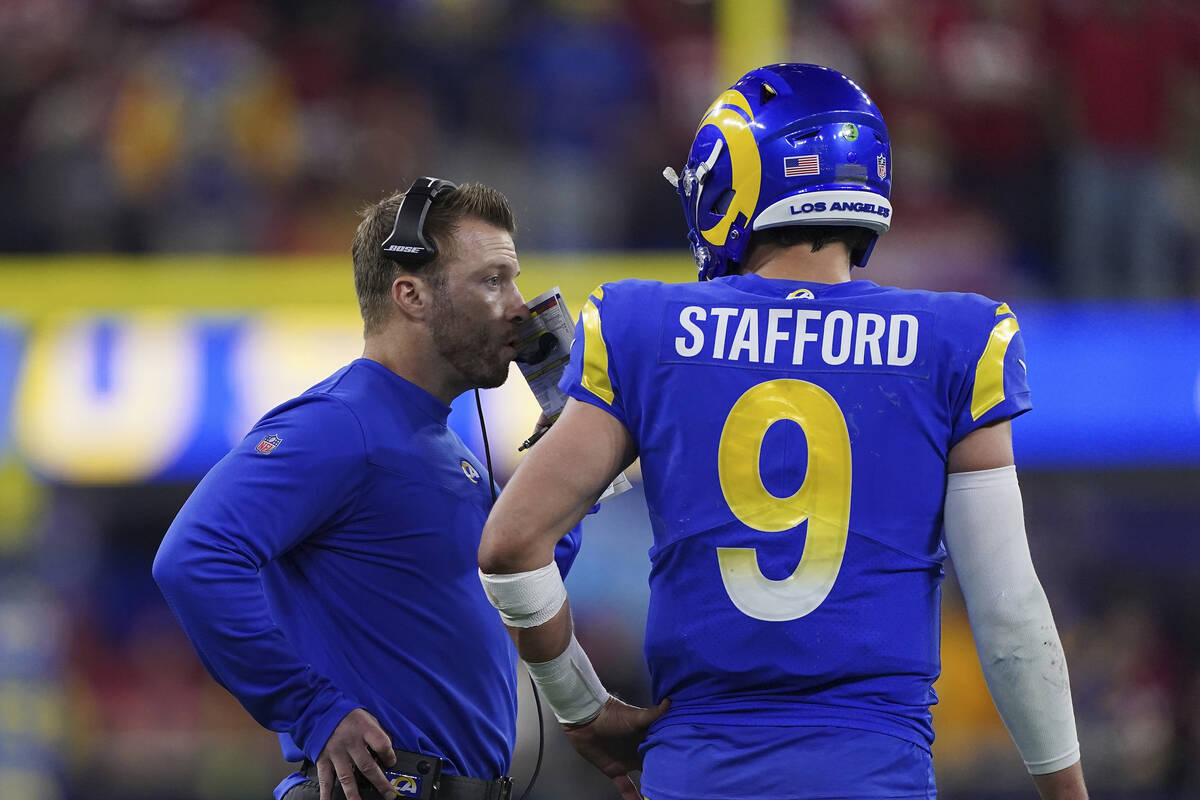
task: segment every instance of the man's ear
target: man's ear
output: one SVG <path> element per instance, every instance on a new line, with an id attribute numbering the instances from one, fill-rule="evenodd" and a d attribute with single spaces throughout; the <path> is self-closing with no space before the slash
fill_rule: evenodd
<path id="1" fill-rule="evenodd" d="M 395 278 L 391 286 L 391 298 L 398 311 L 405 316 L 412 319 L 425 319 L 429 312 L 432 301 L 432 287 L 418 275 L 402 274 Z"/>

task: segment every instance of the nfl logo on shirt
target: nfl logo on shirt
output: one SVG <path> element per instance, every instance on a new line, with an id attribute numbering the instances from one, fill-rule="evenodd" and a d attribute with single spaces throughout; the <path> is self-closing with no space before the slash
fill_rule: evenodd
<path id="1" fill-rule="evenodd" d="M 282 438 L 277 435 L 272 434 L 264 437 L 256 446 L 256 451 L 261 454 L 269 454 L 281 444 Z"/>

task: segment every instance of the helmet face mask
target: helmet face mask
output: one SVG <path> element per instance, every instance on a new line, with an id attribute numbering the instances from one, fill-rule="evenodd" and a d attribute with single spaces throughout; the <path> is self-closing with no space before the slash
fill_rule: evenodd
<path id="1" fill-rule="evenodd" d="M 877 235 L 889 229 L 890 217 L 891 154 L 887 129 L 877 108 L 863 90 L 836 70 L 808 64 L 779 64 L 753 70 L 718 97 L 702 118 L 677 185 L 700 278 L 705 281 L 737 270 L 754 230 L 786 225 L 852 225 L 870 229 Z M 874 237 L 865 249 L 852 253 L 852 264 L 865 265 L 874 244 Z"/>

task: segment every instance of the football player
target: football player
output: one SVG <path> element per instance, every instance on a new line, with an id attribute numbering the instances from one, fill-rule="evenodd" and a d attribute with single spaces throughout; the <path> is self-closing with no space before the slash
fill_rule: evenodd
<path id="1" fill-rule="evenodd" d="M 535 679 L 578 750 L 611 777 L 629 800 L 640 796 L 626 773 L 644 766 L 640 793 L 650 800 L 830 798 L 934 798 L 931 707 L 939 668 L 940 591 L 947 554 L 955 564 L 988 686 L 1037 788 L 1046 800 L 1085 798 L 1067 668 L 1050 609 L 1029 556 L 1009 422 L 1031 408 L 1019 323 L 1010 306 L 978 295 L 904 290 L 853 278 L 891 224 L 892 155 L 883 115 L 861 87 L 835 70 L 807 64 L 779 64 L 750 71 L 703 114 L 682 175 L 666 170 L 681 198 L 701 282 L 681 286 L 629 279 L 596 288 L 581 315 L 564 389 L 572 398 L 556 425 L 522 464 L 488 520 L 480 548 L 481 577 Z M 610 480 L 639 456 L 654 535 L 645 648 L 656 709 L 637 709 L 610 698 L 572 633 L 569 605 L 551 555 L 558 534 L 579 520 Z"/>

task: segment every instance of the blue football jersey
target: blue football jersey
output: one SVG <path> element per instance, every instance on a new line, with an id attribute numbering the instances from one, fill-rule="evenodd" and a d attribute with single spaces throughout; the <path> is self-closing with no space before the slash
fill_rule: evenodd
<path id="1" fill-rule="evenodd" d="M 883 733 L 928 748 L 933 738 L 930 712 L 939 665 L 940 592 L 945 554 L 941 534 L 948 451 L 972 430 L 1030 409 L 1023 346 L 1016 317 L 1007 305 L 976 295 L 903 290 L 863 281 L 823 284 L 742 275 L 683 285 L 631 280 L 602 285 L 591 295 L 581 315 L 563 389 L 572 397 L 602 408 L 624 424 L 636 442 L 654 536 L 645 649 L 655 701 L 670 696 L 673 706 L 654 728 L 676 725 L 827 726 Z"/>

